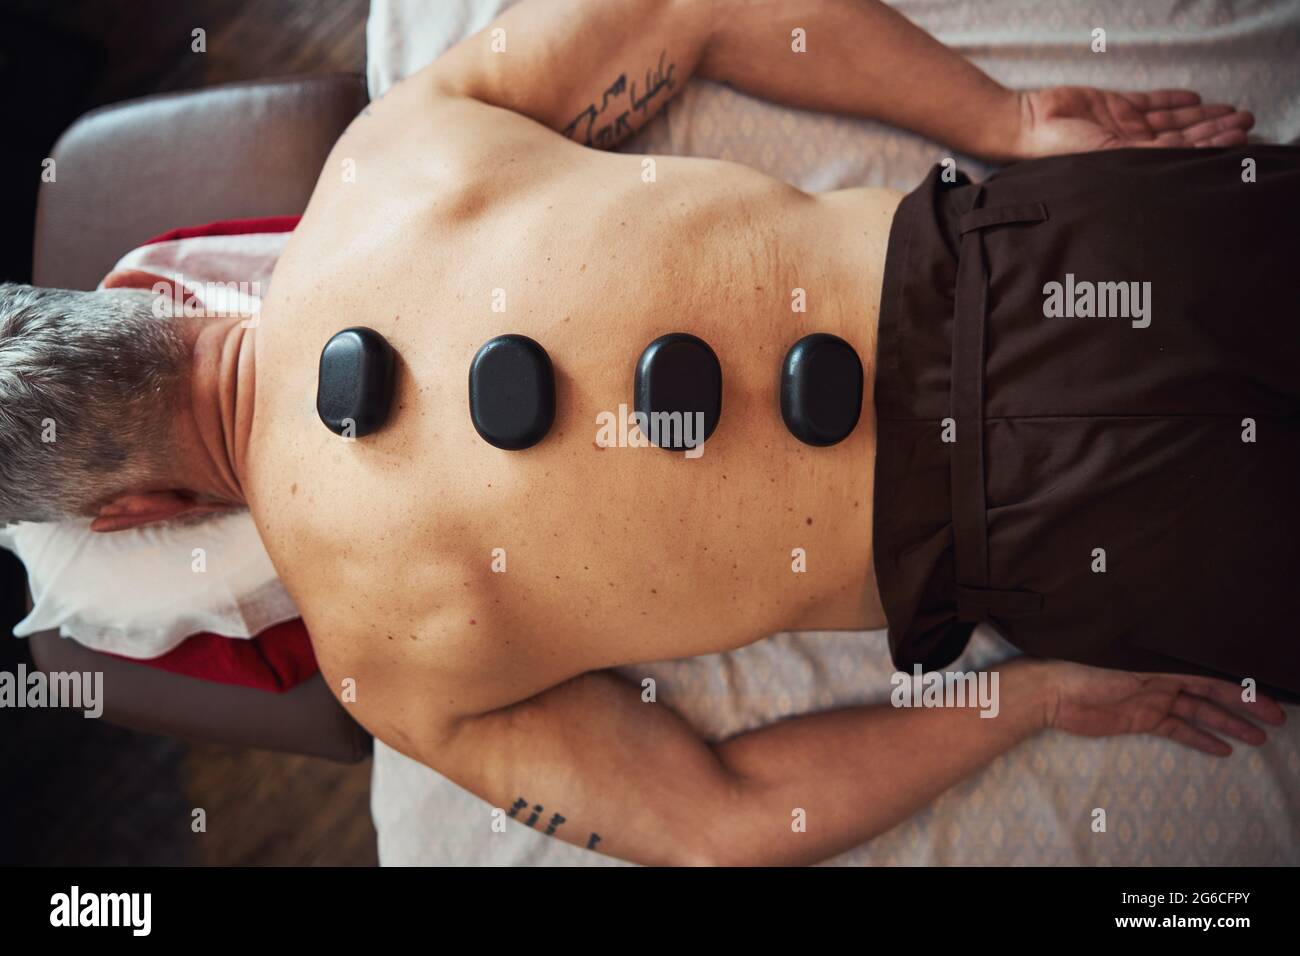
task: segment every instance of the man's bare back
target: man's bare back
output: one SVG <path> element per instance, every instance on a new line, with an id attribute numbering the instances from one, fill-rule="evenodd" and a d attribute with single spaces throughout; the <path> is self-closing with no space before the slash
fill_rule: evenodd
<path id="1" fill-rule="evenodd" d="M 870 405 L 850 439 L 827 449 L 803 445 L 784 428 L 778 404 L 779 367 L 788 347 L 811 331 L 831 332 L 852 344 L 870 368 L 885 243 L 897 194 L 875 189 L 812 196 L 744 167 L 712 160 L 656 158 L 653 181 L 645 181 L 641 157 L 586 150 L 522 117 L 469 100 L 441 101 L 407 85 L 374 105 L 343 138 L 279 267 L 256 340 L 259 374 L 250 500 L 265 541 L 313 633 L 327 672 L 365 666 L 401 669 L 417 702 L 439 692 L 466 710 L 505 706 L 582 672 L 613 665 L 722 651 L 788 628 L 871 628 L 883 625 L 870 564 L 873 441 Z M 660 334 L 694 333 L 715 348 L 724 369 L 723 422 L 697 459 L 651 447 L 603 447 L 597 417 L 631 403 L 633 370 L 641 350 Z M 477 437 L 470 422 L 466 378 L 473 354 L 488 339 L 512 331 L 542 342 L 556 367 L 558 416 L 548 440 L 523 453 L 498 450 Z M 346 443 L 310 420 L 319 351 L 331 335 L 350 324 L 380 331 L 402 356 L 393 417 L 380 434 Z M 796 547 L 806 554 L 807 572 L 792 573 Z M 355 183 L 338 174 L 347 159 L 357 164 Z"/>
<path id="2" fill-rule="evenodd" d="M 278 268 L 255 335 L 256 387 L 242 488 L 279 575 L 301 609 L 329 685 L 372 733 L 499 807 L 547 806 L 556 837 L 642 862 L 804 862 L 822 859 L 893 825 L 964 776 L 1046 724 L 1087 731 L 1062 699 L 1105 700 L 1137 731 L 1171 707 L 1183 684 L 1160 685 L 1160 704 L 1130 675 L 1095 677 L 1085 667 L 1046 681 L 1042 663 L 1004 667 L 1000 719 L 982 722 L 973 712 L 850 708 L 795 720 L 709 745 L 668 708 L 605 670 L 614 665 L 724 651 L 786 629 L 863 629 L 885 625 L 871 564 L 874 443 L 872 368 L 886 244 L 899 194 L 862 188 L 812 196 L 744 167 L 714 160 L 605 154 L 652 118 L 695 72 L 785 102 L 898 122 L 988 157 L 1111 145 L 1117 94 L 1070 91 L 1036 111 L 879 3 L 789 0 L 755 17 L 749 5 L 684 0 L 551 1 L 520 6 L 372 105 L 339 141 Z M 722 421 L 697 458 L 650 447 L 602 447 L 601 424 L 631 404 L 636 360 L 654 338 L 683 331 L 707 341 L 722 362 Z M 541 342 L 556 367 L 557 417 L 545 441 L 520 453 L 483 442 L 470 421 L 467 375 L 477 349 L 506 332 Z M 867 370 L 861 421 L 846 441 L 825 449 L 802 445 L 784 426 L 777 397 L 780 365 L 792 343 L 812 332 L 832 333 L 853 345 Z M 350 325 L 377 329 L 400 356 L 393 410 L 383 430 L 345 442 L 322 426 L 313 409 L 321 347 Z M 821 56 L 788 56 L 794 29 L 818 35 Z M 791 840 L 792 806 L 819 822 Z M 1174 106 L 1193 94 L 1167 93 L 1159 103 Z"/>

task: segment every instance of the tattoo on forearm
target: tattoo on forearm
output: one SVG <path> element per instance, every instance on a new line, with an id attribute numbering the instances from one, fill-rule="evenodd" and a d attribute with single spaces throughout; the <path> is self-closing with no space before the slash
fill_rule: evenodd
<path id="1" fill-rule="evenodd" d="M 676 88 L 675 63 L 667 63 L 665 49 L 653 67 L 646 69 L 640 93 L 636 81 L 628 82 L 626 73 L 621 74 L 604 90 L 599 102 L 594 101 L 581 111 L 562 131 L 564 135 L 588 146 L 603 148 L 611 147 L 634 131 L 630 119 L 635 113 L 639 122 L 644 122 L 667 96 L 659 96 L 667 90 L 669 95 Z"/>
<path id="2" fill-rule="evenodd" d="M 560 813 L 553 813 L 544 831 L 545 835 L 554 835 L 560 826 L 568 821 Z M 533 805 L 531 814 L 524 820 L 520 822 L 532 829 L 542 815 L 545 808 L 541 805 Z M 512 805 L 507 815 L 512 818 L 518 819 L 520 812 L 529 807 L 529 802 L 520 796 Z M 601 839 L 600 835 L 593 832 L 589 837 L 586 845 L 586 849 L 594 849 L 596 845 Z"/>

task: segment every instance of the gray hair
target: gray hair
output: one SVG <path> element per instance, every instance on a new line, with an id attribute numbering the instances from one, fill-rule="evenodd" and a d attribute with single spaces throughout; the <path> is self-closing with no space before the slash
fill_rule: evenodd
<path id="1" fill-rule="evenodd" d="M 177 326 L 154 313 L 152 293 L 143 290 L 71 291 L 2 283 L 0 287 L 0 526 L 17 521 L 48 521 L 93 514 L 97 507 L 126 491 L 136 490 L 159 478 L 172 454 L 172 418 L 175 398 L 188 366 L 188 350 Z"/>

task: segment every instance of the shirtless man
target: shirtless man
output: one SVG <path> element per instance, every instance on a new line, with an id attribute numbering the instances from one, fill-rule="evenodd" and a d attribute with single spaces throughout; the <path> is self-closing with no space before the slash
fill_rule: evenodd
<path id="1" fill-rule="evenodd" d="M 1148 676 L 1028 659 L 1003 667 L 1000 716 L 984 721 L 974 709 L 853 708 L 805 716 L 712 745 L 608 667 L 718 652 L 792 629 L 873 629 L 886 625 L 871 561 L 875 423 L 870 400 L 849 439 L 823 449 L 793 439 L 775 408 L 774 381 L 787 348 L 806 333 L 834 333 L 863 357 L 870 397 L 886 243 L 900 194 L 864 188 L 812 196 L 742 166 L 705 159 L 656 157 L 651 178 L 641 157 L 606 152 L 648 121 L 696 74 L 793 105 L 883 119 L 991 159 L 1009 159 L 1128 145 L 1229 145 L 1242 142 L 1251 117 L 1180 91 L 1122 95 L 1076 88 L 1012 94 L 882 5 L 869 0 L 742 2 L 687 0 L 527 0 L 367 108 L 339 141 L 278 267 L 257 328 L 227 319 L 185 324 L 185 396 L 170 424 L 169 454 L 94 501 L 100 531 L 246 502 L 285 585 L 300 606 L 328 683 L 375 736 L 501 808 L 542 803 L 555 837 L 644 864 L 818 862 L 884 831 L 1024 738 L 1049 727 L 1090 735 L 1157 733 L 1212 754 L 1230 751 L 1216 733 L 1259 744 L 1264 733 L 1242 715 L 1277 724 L 1283 712 L 1268 698 L 1248 707 L 1233 684 L 1195 676 Z M 630 402 L 633 367 L 646 344 L 671 331 L 688 331 L 710 344 L 724 368 L 723 420 L 697 459 L 659 449 L 601 447 L 597 417 Z M 547 439 L 524 452 L 505 452 L 480 440 L 470 421 L 465 375 L 479 346 L 508 331 L 542 342 L 555 365 L 558 413 Z M 313 408 L 321 346 L 349 325 L 379 330 L 400 356 L 391 416 L 381 431 L 348 443 L 321 426 Z M 807 833 L 791 832 L 792 808 L 807 810 Z M 790 51 L 793 28 L 806 30 L 807 54 Z M 807 552 L 808 573 L 791 573 L 794 547 Z M 807 311 L 791 311 L 793 289 L 806 290 Z M 0 315 L 27 301 L 11 290 Z"/>

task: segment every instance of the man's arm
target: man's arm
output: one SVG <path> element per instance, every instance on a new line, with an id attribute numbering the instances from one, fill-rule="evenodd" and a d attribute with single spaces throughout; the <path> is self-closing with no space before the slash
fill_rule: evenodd
<path id="1" fill-rule="evenodd" d="M 1196 93 L 1182 89 L 1118 94 L 1079 86 L 1016 93 L 1011 91 L 878 0 L 522 0 L 479 34 L 457 45 L 419 75 L 441 93 L 464 96 L 523 114 L 585 145 L 611 149 L 645 124 L 696 74 L 778 103 L 884 121 L 920 133 L 960 151 L 998 160 L 1122 146 L 1230 145 L 1243 142 L 1254 118 L 1227 105 L 1202 106 Z"/>
<path id="2" fill-rule="evenodd" d="M 521 113 L 588 146 L 610 148 L 647 123 L 695 73 L 760 97 L 797 106 L 879 119 L 922 132 L 964 151 L 991 154 L 1014 136 L 1020 110 L 1016 96 L 878 0 L 523 0 L 480 33 L 449 51 L 427 70 L 442 89 Z M 807 52 L 795 52 L 793 30 L 804 30 Z"/>
<path id="3" fill-rule="evenodd" d="M 451 49 L 415 78 L 417 82 L 431 82 L 439 93 L 463 96 L 520 113 L 589 147 L 612 148 L 644 125 L 680 90 L 695 70 L 710 36 L 710 4 L 695 0 L 523 0 L 484 29 Z"/>
<path id="4" fill-rule="evenodd" d="M 584 675 L 513 706 L 478 716 L 451 718 L 415 743 L 412 755 L 529 827 L 574 844 L 644 864 L 785 865 L 814 863 L 843 852 L 897 825 L 950 787 L 1039 730 L 1050 727 L 1093 738 L 1133 733 L 1162 736 L 1207 754 L 1226 757 L 1232 750 L 1217 734 L 1258 746 L 1266 736 L 1248 717 L 1278 726 L 1285 720 L 1281 708 L 1267 696 L 1245 705 L 1236 684 L 1201 677 L 1127 673 L 1061 662 L 1020 659 L 999 667 L 998 715 L 987 719 L 974 707 L 931 708 L 853 707 L 793 718 L 709 745 L 664 704 L 643 702 L 639 688 L 606 672 Z M 802 811 L 805 827 L 795 829 L 796 811 Z"/>
<path id="5" fill-rule="evenodd" d="M 1046 725 L 1049 687 L 1037 681 L 1038 665 L 1018 661 L 1001 670 L 1001 712 L 989 720 L 973 708 L 897 709 L 888 706 L 849 708 L 794 718 L 710 746 L 665 704 L 642 701 L 640 688 L 607 672 L 584 675 L 509 708 L 448 723 L 415 755 L 457 783 L 535 829 L 571 843 L 644 864 L 798 865 L 822 861 L 894 826 L 953 785 Z M 806 833 L 793 829 L 796 809 L 805 813 Z"/>

